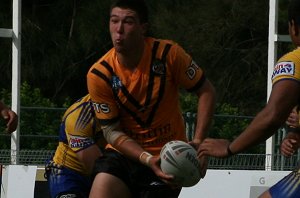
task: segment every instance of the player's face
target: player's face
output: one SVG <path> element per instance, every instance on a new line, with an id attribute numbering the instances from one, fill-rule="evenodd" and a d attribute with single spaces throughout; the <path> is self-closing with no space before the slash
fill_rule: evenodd
<path id="1" fill-rule="evenodd" d="M 293 43 L 298 46 L 300 46 L 300 29 L 295 23 L 293 19 L 290 23 L 289 21 L 289 34 Z"/>
<path id="2" fill-rule="evenodd" d="M 125 9 L 117 7 L 116 7 L 112 9 L 110 16 L 110 20 L 109 25 L 111 37 L 114 46 L 117 52 L 122 53 L 130 52 L 133 49 L 137 46 L 140 46 L 140 42 L 143 42 L 144 35 L 145 29 L 145 25 L 140 23 L 139 17 L 138 16 L 136 12 L 130 9 Z"/>

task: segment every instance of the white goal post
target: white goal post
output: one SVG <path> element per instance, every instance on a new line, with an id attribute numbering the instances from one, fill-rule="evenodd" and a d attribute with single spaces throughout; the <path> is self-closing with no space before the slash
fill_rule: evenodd
<path id="1" fill-rule="evenodd" d="M 277 60 L 277 43 L 280 42 L 290 42 L 291 40 L 289 36 L 290 35 L 281 35 L 277 34 L 278 32 L 278 1 L 280 0 L 270 0 L 269 3 L 269 29 L 268 50 L 268 65 L 267 86 L 267 99 L 268 101 L 271 92 L 272 86 L 271 79 L 273 68 Z M 266 159 L 265 170 L 271 170 L 273 166 L 273 161 L 274 161 L 272 156 L 274 156 L 274 143 L 275 139 L 274 134 L 273 136 L 269 138 L 266 142 Z M 271 160 L 269 159 L 271 156 Z"/>
<path id="2" fill-rule="evenodd" d="M 13 0 L 12 4 L 13 9 L 12 22 L 12 29 L 0 28 L 0 37 L 8 38 L 12 38 L 12 78 L 11 91 L 12 89 L 11 109 L 17 113 L 20 118 L 20 84 L 21 62 L 21 0 Z M 16 131 L 11 134 L 11 164 L 18 164 L 19 142 L 19 122 L 18 127 Z"/>

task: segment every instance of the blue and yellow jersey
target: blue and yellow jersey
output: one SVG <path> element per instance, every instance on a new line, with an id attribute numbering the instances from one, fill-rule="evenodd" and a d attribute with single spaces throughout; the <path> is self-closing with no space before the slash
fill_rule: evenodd
<path id="1" fill-rule="evenodd" d="M 203 71 L 181 47 L 173 41 L 156 39 L 149 37 L 145 39 L 145 46 L 143 55 L 140 62 L 134 71 L 129 70 L 120 64 L 117 58 L 115 49 L 113 48 L 91 67 L 87 75 L 88 89 L 94 104 L 96 115 L 100 122 L 103 126 L 119 120 L 123 131 L 141 145 L 147 151 L 153 154 L 159 154 L 160 150 L 165 143 L 172 140 L 179 140 L 186 141 L 185 130 L 179 102 L 179 91 L 180 87 L 184 88 L 192 92 L 198 90 L 206 80 Z"/>
<path id="2" fill-rule="evenodd" d="M 281 80 L 285 80 L 289 79 L 290 80 L 294 80 L 300 82 L 300 48 L 298 48 L 286 54 L 280 58 L 274 68 L 272 76 L 272 83 L 274 84 L 279 81 Z"/>
<path id="3" fill-rule="evenodd" d="M 87 148 L 92 145 L 96 144 L 103 147 L 105 146 L 105 144 L 99 121 L 96 119 L 92 103 L 91 102 L 90 97 L 91 96 L 87 95 L 80 99 L 68 108 L 64 114 L 61 124 L 60 128 L 59 139 L 59 144 L 54 155 L 53 160 L 55 163 L 71 169 L 81 173 L 87 176 L 87 172 L 81 162 L 77 159 L 76 152 L 80 151 Z"/>

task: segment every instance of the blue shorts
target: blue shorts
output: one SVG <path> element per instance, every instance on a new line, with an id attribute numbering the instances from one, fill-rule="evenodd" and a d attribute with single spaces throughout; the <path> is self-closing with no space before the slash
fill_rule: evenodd
<path id="1" fill-rule="evenodd" d="M 270 195 L 271 193 L 272 198 L 299 198 L 300 196 L 300 170 L 299 168 L 293 171 L 278 182 L 269 189 Z"/>
<path id="2" fill-rule="evenodd" d="M 95 176 L 98 173 L 102 172 L 110 174 L 115 176 L 119 178 L 127 185 L 131 192 L 134 198 L 176 198 L 180 195 L 181 188 L 172 189 L 157 177 L 153 171 L 148 167 L 139 163 L 129 159 L 124 156 L 118 152 L 112 149 L 105 149 L 103 152 L 103 156 L 99 157 L 95 162 L 94 171 L 93 175 Z"/>
<path id="3" fill-rule="evenodd" d="M 92 183 L 91 179 L 87 177 L 83 176 L 77 172 L 67 168 L 56 164 L 52 161 L 51 160 L 48 164 L 47 162 L 45 176 L 48 182 L 49 190 L 52 198 L 68 197 L 81 198 L 88 198 Z"/>

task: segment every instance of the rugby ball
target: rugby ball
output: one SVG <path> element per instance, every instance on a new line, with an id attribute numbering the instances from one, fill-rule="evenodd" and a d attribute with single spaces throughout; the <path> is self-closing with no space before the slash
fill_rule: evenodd
<path id="1" fill-rule="evenodd" d="M 176 140 L 175 141 L 171 141 L 165 144 L 161 150 L 160 155 L 161 163 L 160 165 L 163 172 L 167 174 L 173 175 L 175 178 L 175 182 L 179 185 L 183 187 L 190 187 L 195 185 L 201 180 L 199 160 L 197 157 L 197 151 L 189 144 L 185 142 Z"/>

